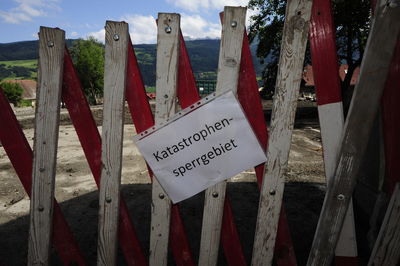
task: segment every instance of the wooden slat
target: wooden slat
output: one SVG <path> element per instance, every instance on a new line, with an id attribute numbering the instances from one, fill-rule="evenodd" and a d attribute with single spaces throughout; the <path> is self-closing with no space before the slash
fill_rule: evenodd
<path id="1" fill-rule="evenodd" d="M 97 186 L 100 187 L 101 167 L 101 137 L 90 109 L 89 105 L 83 92 L 82 87 L 67 49 L 65 49 L 64 62 L 64 75 L 63 82 L 62 99 L 66 106 L 87 160 Z M 127 207 L 121 194 L 120 205 L 119 242 L 127 265 L 146 265 L 147 261 L 140 246 L 136 232 L 132 221 L 130 218 Z"/>
<path id="2" fill-rule="evenodd" d="M 164 121 L 175 114 L 177 105 L 176 102 L 176 94 L 178 67 L 179 45 L 180 19 L 180 14 L 159 13 L 158 18 L 157 51 L 156 80 L 156 104 L 155 119 L 156 123 Z M 171 202 L 159 183 L 156 178 L 153 179 L 152 194 L 151 227 L 150 236 L 150 252 L 149 265 L 167 265 L 167 260 L 169 233 Z"/>
<path id="3" fill-rule="evenodd" d="M 35 264 L 48 265 L 49 259 L 50 244 L 52 231 L 53 205 L 58 137 L 60 102 L 62 84 L 63 62 L 65 39 L 65 32 L 59 29 L 41 27 L 39 35 L 39 61 L 37 103 L 35 118 L 35 127 L 34 148 L 32 178 L 32 185 L 29 241 L 28 254 L 28 264 L 31 265 Z"/>
<path id="4" fill-rule="evenodd" d="M 265 165 L 265 172 L 261 191 L 255 237 L 253 249 L 253 254 L 252 265 L 271 265 L 272 262 L 278 224 L 281 209 L 285 178 L 284 173 L 286 172 L 297 103 L 307 40 L 312 1 L 306 0 L 293 0 L 287 2 L 285 24 L 284 26 L 278 72 L 275 90 L 267 155 L 267 161 Z"/>
<path id="5" fill-rule="evenodd" d="M 105 40 L 105 65 L 104 88 L 104 103 L 102 137 L 102 164 L 99 197 L 99 217 L 97 257 L 97 265 L 116 265 L 117 241 L 119 214 L 120 188 L 122 161 L 122 152 L 124 113 L 125 88 L 127 68 L 128 44 L 129 37 L 128 32 L 128 25 L 124 22 L 115 22 L 107 21 L 105 29 L 106 33 Z"/>
<path id="6" fill-rule="evenodd" d="M 343 106 L 341 96 L 341 88 L 338 70 L 338 63 L 336 46 L 335 41 L 335 28 L 333 22 L 333 17 L 330 0 L 314 0 L 313 3 L 309 35 L 314 78 L 315 83 L 323 149 L 325 170 L 325 174 L 328 180 L 333 176 L 344 123 Z M 357 248 L 354 219 L 352 202 L 349 207 L 339 240 L 336 248 L 335 255 L 343 257 L 357 257 Z"/>
<path id="7" fill-rule="evenodd" d="M 237 89 L 241 55 L 245 23 L 246 8 L 240 7 L 225 7 L 220 49 L 216 91 L 221 92 L 231 90 L 236 93 Z M 205 195 L 205 199 L 200 247 L 199 265 L 216 265 L 218 256 L 222 219 L 225 196 L 226 188 L 226 182 L 224 181 L 206 190 Z"/>
<path id="8" fill-rule="evenodd" d="M 1 88 L 0 89 L 0 124 L 2 125 L 0 128 L 0 141 L 12 164 L 25 190 L 29 197 L 31 196 L 32 171 L 33 153 L 26 138 L 8 101 Z M 54 198 L 53 231 L 53 244 L 60 258 L 65 265 L 75 264 L 76 265 L 86 265 L 86 264 L 72 233 L 62 213 L 59 205 Z"/>
<path id="9" fill-rule="evenodd" d="M 364 155 L 373 122 L 376 116 L 381 96 L 387 75 L 400 27 L 400 7 L 391 7 L 383 0 L 377 4 L 376 15 L 373 21 L 362 64 L 358 83 L 355 88 L 347 119 L 345 124 L 334 177 L 329 182 L 328 188 L 308 261 L 308 265 L 330 265 L 349 203 L 356 182 L 356 178 L 361 161 Z"/>
<path id="10" fill-rule="evenodd" d="M 377 266 L 386 265 L 384 266 L 397 265 L 400 263 L 400 195 L 400 183 L 397 183 L 394 190 L 383 221 L 368 264 L 370 266 L 376 265 Z"/>

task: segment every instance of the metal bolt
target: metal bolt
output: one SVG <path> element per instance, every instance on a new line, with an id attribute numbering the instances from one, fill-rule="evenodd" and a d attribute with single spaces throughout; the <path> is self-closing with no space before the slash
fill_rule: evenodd
<path id="1" fill-rule="evenodd" d="M 172 28 L 170 26 L 166 26 L 165 28 L 165 32 L 168 34 L 170 34 L 172 32 Z"/>
<path id="2" fill-rule="evenodd" d="M 231 27 L 235 28 L 236 26 L 237 28 L 237 21 L 232 21 L 231 23 Z"/>
<path id="3" fill-rule="evenodd" d="M 48 41 L 47 44 L 48 47 L 54 47 L 54 42 L 52 41 Z"/>
<path id="4" fill-rule="evenodd" d="M 216 198 L 219 196 L 218 192 L 213 192 L 212 195 L 215 199 Z"/>
<path id="5" fill-rule="evenodd" d="M 340 195 L 337 195 L 337 199 L 340 200 L 344 200 L 345 198 L 346 197 L 342 194 L 338 194 Z"/>
<path id="6" fill-rule="evenodd" d="M 165 100 L 166 99 L 169 97 L 166 93 L 164 96 Z"/>
<path id="7" fill-rule="evenodd" d="M 269 192 L 270 195 L 275 195 L 276 193 L 277 192 L 273 189 L 272 188 Z"/>
<path id="8" fill-rule="evenodd" d="M 38 209 L 40 212 L 44 211 L 44 207 L 40 205 L 38 208 Z"/>
<path id="9" fill-rule="evenodd" d="M 165 197 L 166 196 L 162 193 L 160 193 L 159 196 L 160 199 L 164 199 Z"/>
<path id="10" fill-rule="evenodd" d="M 119 41 L 120 37 L 118 34 L 114 34 L 113 38 L 114 40 L 115 41 Z"/>
<path id="11" fill-rule="evenodd" d="M 106 197 L 106 199 L 105 199 L 107 203 L 111 203 L 112 200 L 111 197 Z"/>
<path id="12" fill-rule="evenodd" d="M 41 167 L 43 168 L 39 168 L 40 173 L 41 172 L 44 172 L 45 170 L 45 168 Z"/>

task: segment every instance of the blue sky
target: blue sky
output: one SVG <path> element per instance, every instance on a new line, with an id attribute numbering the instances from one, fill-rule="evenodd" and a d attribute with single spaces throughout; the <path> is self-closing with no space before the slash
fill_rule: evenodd
<path id="1" fill-rule="evenodd" d="M 102 41 L 104 40 L 104 27 L 106 20 L 125 21 L 129 23 L 131 38 L 134 43 L 156 43 L 156 29 L 155 20 L 158 12 L 172 12 L 181 14 L 181 27 L 184 35 L 193 39 L 202 38 L 219 38 L 221 29 L 218 15 L 225 5 L 238 6 L 246 6 L 249 0 L 148 0 L 134 1 L 122 0 L 116 1 L 90 0 L 0 0 L 0 43 L 4 43 L 37 39 L 37 34 L 40 26 L 58 27 L 66 31 L 66 38 L 86 38 L 91 35 Z M 248 17 L 254 12 L 248 10 Z"/>

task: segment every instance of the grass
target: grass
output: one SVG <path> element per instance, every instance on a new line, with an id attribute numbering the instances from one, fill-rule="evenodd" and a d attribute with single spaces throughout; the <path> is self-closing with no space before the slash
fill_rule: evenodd
<path id="1" fill-rule="evenodd" d="M 146 87 L 146 92 L 149 93 L 155 93 L 156 92 L 156 88 L 154 87 Z"/>
<path id="2" fill-rule="evenodd" d="M 36 71 L 38 61 L 37 59 L 33 59 L 31 60 L 23 60 L 5 61 L 0 61 L 0 65 L 1 64 L 8 66 L 20 66 L 28 68 L 35 69 Z"/>
<path id="3" fill-rule="evenodd" d="M 4 65 L 8 68 L 17 67 L 23 67 L 28 69 L 31 71 L 31 75 L 27 77 L 23 76 L 18 76 L 14 74 L 8 77 L 3 79 L 4 80 L 24 79 L 36 79 L 37 77 L 37 67 L 38 61 L 37 59 L 33 59 L 31 60 L 22 60 L 4 61 L 0 61 L 0 64 Z"/>

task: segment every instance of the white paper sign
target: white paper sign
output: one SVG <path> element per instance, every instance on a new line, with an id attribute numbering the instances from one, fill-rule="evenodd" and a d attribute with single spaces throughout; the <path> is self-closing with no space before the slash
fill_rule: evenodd
<path id="1" fill-rule="evenodd" d="M 233 93 L 231 91 L 214 98 L 210 95 L 192 106 L 183 110 L 174 118 L 162 125 L 156 126 L 134 137 L 137 146 L 154 173 L 159 182 L 174 203 L 184 200 L 224 180 L 266 161 L 265 154 L 249 124 L 241 107 Z"/>

